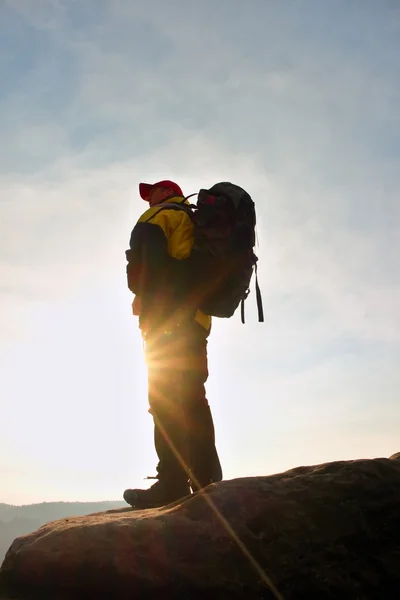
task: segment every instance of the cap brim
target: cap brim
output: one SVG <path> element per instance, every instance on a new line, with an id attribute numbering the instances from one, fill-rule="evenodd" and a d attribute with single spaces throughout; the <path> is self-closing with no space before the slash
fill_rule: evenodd
<path id="1" fill-rule="evenodd" d="M 146 202 L 150 194 L 152 187 L 153 189 L 153 184 L 145 183 L 140 183 L 139 186 L 139 191 L 141 198 L 143 198 Z"/>

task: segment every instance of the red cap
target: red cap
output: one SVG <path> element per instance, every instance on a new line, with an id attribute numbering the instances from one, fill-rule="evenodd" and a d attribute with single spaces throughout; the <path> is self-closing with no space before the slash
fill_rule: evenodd
<path id="1" fill-rule="evenodd" d="M 169 180 L 163 180 L 153 184 L 145 183 L 139 183 L 139 191 L 141 198 L 147 201 L 149 195 L 152 190 L 157 187 L 162 187 L 169 188 L 177 194 L 177 196 L 182 196 L 183 198 L 183 193 L 181 188 L 176 183 Z"/>

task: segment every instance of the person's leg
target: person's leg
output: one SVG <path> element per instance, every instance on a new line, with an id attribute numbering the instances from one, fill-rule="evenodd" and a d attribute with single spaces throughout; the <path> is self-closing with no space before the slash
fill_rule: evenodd
<path id="1" fill-rule="evenodd" d="M 124 498 L 129 504 L 138 508 L 143 508 L 164 505 L 191 493 L 188 483 L 189 475 L 187 464 L 186 428 L 185 415 L 181 403 L 181 371 L 175 367 L 179 363 L 179 359 L 176 355 L 180 346 L 172 336 L 161 336 L 156 339 L 146 343 L 146 359 L 148 370 L 149 411 L 154 419 L 154 440 L 156 452 L 159 460 L 157 468 L 157 482 L 147 490 L 131 489 L 125 491 Z"/>
<path id="2" fill-rule="evenodd" d="M 194 491 L 204 487 L 210 483 L 220 481 L 222 477 L 222 471 L 215 443 L 215 433 L 213 420 L 208 401 L 206 397 L 205 384 L 208 377 L 207 340 L 201 330 L 195 329 L 193 333 L 185 338 L 181 354 L 183 358 L 182 363 L 183 378 L 182 387 L 182 400 L 185 412 L 189 451 L 189 460 L 191 472 L 191 486 Z"/>
<path id="3" fill-rule="evenodd" d="M 148 368 L 148 383 L 149 411 L 154 421 L 154 440 L 156 452 L 159 459 L 157 469 L 158 477 L 166 479 L 181 479 L 188 480 L 187 454 L 187 442 L 185 416 L 181 402 L 181 373 L 177 367 L 179 360 L 179 348 L 175 336 L 163 336 L 153 344 L 149 342 L 146 347 L 146 360 Z"/>

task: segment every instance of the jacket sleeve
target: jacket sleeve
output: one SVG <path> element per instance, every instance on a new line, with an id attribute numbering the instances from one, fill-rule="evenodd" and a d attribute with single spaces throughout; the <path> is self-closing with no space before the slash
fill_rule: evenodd
<path id="1" fill-rule="evenodd" d="M 127 280 L 129 289 L 141 298 L 141 318 L 144 322 L 148 317 L 154 322 L 162 322 L 172 313 L 174 308 L 186 306 L 188 302 L 189 274 L 191 270 L 189 259 L 176 259 L 170 256 L 168 249 L 168 241 L 164 229 L 154 222 L 138 222 L 132 232 L 130 242 L 130 247 L 126 254 L 128 262 L 127 267 Z M 164 213 L 163 218 L 168 218 Z"/>
<path id="2" fill-rule="evenodd" d="M 138 222 L 132 232 L 130 240 L 130 248 L 126 251 L 127 265 L 127 281 L 129 289 L 137 295 L 143 296 L 147 296 L 159 288 L 163 286 L 169 260 L 167 239 L 162 229 L 155 224 L 144 222 Z"/>

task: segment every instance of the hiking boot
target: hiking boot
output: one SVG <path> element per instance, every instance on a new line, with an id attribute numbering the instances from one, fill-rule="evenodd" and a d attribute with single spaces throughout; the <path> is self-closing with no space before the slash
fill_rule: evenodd
<path id="1" fill-rule="evenodd" d="M 128 489 L 124 491 L 123 498 L 128 504 L 137 509 L 155 508 L 169 504 L 191 494 L 191 491 L 188 482 L 175 482 L 158 480 L 149 489 Z"/>

